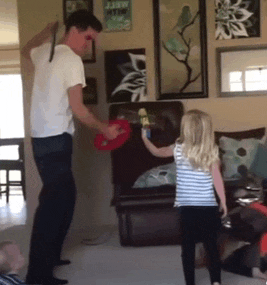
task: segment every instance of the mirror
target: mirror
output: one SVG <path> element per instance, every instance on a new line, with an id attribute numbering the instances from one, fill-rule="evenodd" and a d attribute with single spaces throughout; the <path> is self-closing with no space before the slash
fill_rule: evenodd
<path id="1" fill-rule="evenodd" d="M 217 48 L 216 53 L 217 53 L 218 83 L 220 97 L 246 96 L 267 95 L 267 46 L 259 46 L 247 47 L 241 46 L 243 47 L 231 47 Z"/>

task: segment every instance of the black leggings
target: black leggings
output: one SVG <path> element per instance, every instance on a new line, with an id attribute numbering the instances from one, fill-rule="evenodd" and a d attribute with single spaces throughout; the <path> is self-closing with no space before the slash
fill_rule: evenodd
<path id="1" fill-rule="evenodd" d="M 221 267 L 219 254 L 217 246 L 217 234 L 221 224 L 221 221 L 219 215 L 218 207 L 208 206 L 209 207 L 199 206 L 182 206 L 180 209 L 181 219 L 182 241 L 182 261 L 185 280 L 187 285 L 195 285 L 195 242 L 203 242 L 205 248 L 208 255 L 209 261 L 209 266 L 208 266 L 210 277 L 211 283 L 217 282 L 221 283 Z"/>

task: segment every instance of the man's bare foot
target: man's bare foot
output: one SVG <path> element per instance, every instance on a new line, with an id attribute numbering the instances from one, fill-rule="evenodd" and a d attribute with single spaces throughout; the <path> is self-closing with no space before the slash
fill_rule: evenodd
<path id="1" fill-rule="evenodd" d="M 252 270 L 252 277 L 257 278 L 263 279 L 267 280 L 267 274 L 266 274 L 262 272 L 261 272 L 259 267 L 253 267 Z"/>
<path id="2" fill-rule="evenodd" d="M 211 285 L 220 285 L 220 283 L 219 282 L 215 282 Z"/>

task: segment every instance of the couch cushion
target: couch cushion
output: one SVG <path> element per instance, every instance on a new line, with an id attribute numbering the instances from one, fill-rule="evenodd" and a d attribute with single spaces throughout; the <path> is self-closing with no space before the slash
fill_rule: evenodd
<path id="1" fill-rule="evenodd" d="M 220 151 L 220 156 L 222 163 L 222 170 L 224 179 L 240 178 L 247 173 L 253 161 L 256 154 L 257 148 L 259 143 L 263 143 L 265 140 L 265 128 L 258 128 L 244 131 L 234 132 L 215 132 L 215 142 L 219 145 Z"/>
<path id="2" fill-rule="evenodd" d="M 169 163 L 171 164 L 162 165 L 151 169 L 146 172 L 140 176 L 139 177 L 135 182 L 133 186 L 133 188 L 141 188 L 154 187 L 164 185 L 175 185 L 176 183 L 176 168 L 175 163 Z"/>
<path id="3" fill-rule="evenodd" d="M 222 152 L 223 170 L 222 168 L 223 178 L 237 178 L 242 177 L 243 174 L 246 174 L 252 163 L 255 157 L 257 150 L 258 145 L 262 142 L 261 140 L 252 138 L 250 139 L 237 140 L 230 138 L 225 137 L 221 137 L 219 141 L 219 145 Z"/>
<path id="4" fill-rule="evenodd" d="M 258 144 L 258 145 L 255 157 L 253 163 L 251 164 L 250 171 L 257 175 L 258 176 L 263 178 L 267 178 L 267 146 L 262 144 Z"/>
<path id="5" fill-rule="evenodd" d="M 146 148 L 141 138 L 141 127 L 140 119 L 138 112 L 141 108 L 145 108 L 147 112 L 151 125 L 151 140 L 157 147 L 166 146 L 173 144 L 180 134 L 180 124 L 183 113 L 183 106 L 181 102 L 176 101 L 174 102 L 147 102 L 127 104 L 116 104 L 110 106 L 110 119 L 127 119 L 129 122 L 132 130 L 130 139 L 121 147 L 111 152 L 112 158 L 112 164 L 113 184 L 128 184 L 132 187 L 136 180 L 147 171 L 159 166 L 171 163 L 174 161 L 174 157 L 166 158 L 154 157 Z"/>

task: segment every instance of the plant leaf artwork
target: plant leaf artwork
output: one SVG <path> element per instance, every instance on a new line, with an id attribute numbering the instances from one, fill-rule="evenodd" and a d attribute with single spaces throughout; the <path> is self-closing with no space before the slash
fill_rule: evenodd
<path id="1" fill-rule="evenodd" d="M 241 38 L 256 37 L 260 36 L 260 24 L 259 0 L 215 0 L 215 9 L 216 17 L 215 21 L 216 27 L 215 37 L 217 40 Z"/>
<path id="2" fill-rule="evenodd" d="M 106 52 L 105 56 L 106 66 L 108 102 L 125 102 L 129 101 L 134 102 L 147 101 L 147 87 L 146 64 L 146 57 L 144 53 L 144 49 L 137 50 L 132 50 L 112 51 Z M 113 64 L 115 66 L 111 69 L 110 69 Z M 116 80 L 114 74 L 117 74 Z"/>
<path id="3" fill-rule="evenodd" d="M 184 6 L 182 10 L 182 12 L 178 19 L 178 21 L 177 26 L 180 31 L 187 25 L 189 24 L 192 17 L 191 13 L 190 8 L 189 6 Z"/>
<path id="4" fill-rule="evenodd" d="M 162 47 L 179 63 L 183 65 L 186 73 L 186 77 L 179 90 L 180 93 L 183 93 L 189 86 L 191 84 L 196 81 L 200 78 L 201 72 L 194 73 L 189 61 L 190 56 L 190 52 L 192 47 L 191 37 L 187 37 L 186 34 L 187 30 L 194 26 L 195 21 L 199 18 L 199 10 L 192 16 L 190 6 L 186 5 L 182 8 L 182 11 L 178 18 L 177 24 L 171 29 L 176 33 L 176 38 L 171 35 L 168 37 L 166 41 L 162 40 Z"/>
<path id="5" fill-rule="evenodd" d="M 154 23 L 155 37 L 155 46 L 156 68 L 158 95 L 157 100 L 167 100 L 191 98 L 204 98 L 208 96 L 207 73 L 207 46 L 206 23 L 206 0 L 153 0 Z"/>

